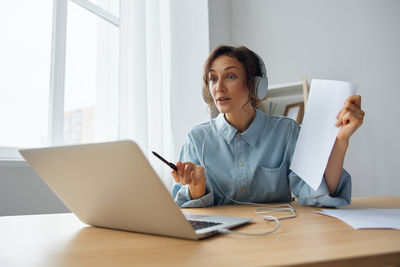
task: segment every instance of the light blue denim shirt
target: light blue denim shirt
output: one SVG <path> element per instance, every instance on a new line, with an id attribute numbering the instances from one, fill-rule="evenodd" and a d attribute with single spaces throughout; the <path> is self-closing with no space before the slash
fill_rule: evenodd
<path id="1" fill-rule="evenodd" d="M 233 203 L 224 193 L 236 201 L 247 201 L 259 203 L 274 202 L 291 202 L 291 191 L 298 199 L 299 203 L 304 205 L 321 206 L 342 206 L 350 204 L 351 198 L 351 177 L 343 168 L 341 180 L 334 195 L 331 197 L 324 178 L 318 189 L 315 191 L 289 168 L 299 132 L 300 126 L 293 120 L 285 117 L 265 115 L 261 110 L 256 110 L 255 118 L 247 130 L 241 133 L 226 121 L 224 114 L 220 114 L 215 119 L 197 126 L 190 131 L 180 153 L 180 162 L 189 161 L 205 167 L 206 185 L 206 193 L 202 198 L 192 200 L 190 196 L 188 186 L 177 182 L 173 185 L 172 194 L 178 206 L 184 208 L 231 204 Z"/>

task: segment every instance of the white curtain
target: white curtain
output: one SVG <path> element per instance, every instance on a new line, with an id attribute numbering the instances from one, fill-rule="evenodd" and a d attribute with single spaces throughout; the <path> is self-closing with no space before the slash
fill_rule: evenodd
<path id="1" fill-rule="evenodd" d="M 120 133 L 120 139 L 130 139 L 138 143 L 145 155 L 168 189 L 170 189 L 172 182 L 171 169 L 152 155 L 150 151 L 155 151 L 168 160 L 174 162 L 173 143 L 171 125 L 170 76 L 169 1 L 161 0 L 121 0 L 120 17 Z"/>

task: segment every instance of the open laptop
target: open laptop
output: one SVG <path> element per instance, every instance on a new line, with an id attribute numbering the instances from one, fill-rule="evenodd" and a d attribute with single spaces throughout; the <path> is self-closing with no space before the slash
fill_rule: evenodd
<path id="1" fill-rule="evenodd" d="M 132 141 L 117 141 L 113 142 L 19 150 L 29 164 L 73 213 L 84 223 L 94 226 L 159 235 L 191 239 L 200 239 L 218 233 L 221 228 L 232 228 L 250 221 L 252 219 L 220 216 L 197 215 L 183 214 L 180 210 L 136 143 Z"/>

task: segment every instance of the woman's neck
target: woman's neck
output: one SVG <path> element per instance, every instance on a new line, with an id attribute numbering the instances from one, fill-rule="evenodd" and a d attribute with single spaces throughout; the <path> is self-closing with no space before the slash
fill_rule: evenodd
<path id="1" fill-rule="evenodd" d="M 244 107 L 240 109 L 235 112 L 227 113 L 225 113 L 225 119 L 234 127 L 240 131 L 238 132 L 243 132 L 248 129 L 248 128 L 251 124 L 254 118 L 256 113 L 255 109 L 250 105 L 252 104 L 249 104 Z"/>

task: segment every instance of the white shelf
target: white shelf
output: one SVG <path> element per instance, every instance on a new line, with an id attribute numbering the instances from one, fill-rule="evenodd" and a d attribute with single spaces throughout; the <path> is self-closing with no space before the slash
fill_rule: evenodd
<path id="1" fill-rule="evenodd" d="M 271 98 L 288 96 L 297 95 L 303 94 L 303 81 L 297 81 L 299 82 L 286 83 L 273 85 L 269 86 L 267 93 L 267 98 Z"/>
<path id="2" fill-rule="evenodd" d="M 297 103 L 304 102 L 303 110 L 305 110 L 308 97 L 308 85 L 305 77 L 300 80 L 293 82 L 287 83 L 277 84 L 269 86 L 266 99 L 259 104 L 259 108 L 264 112 L 268 114 L 281 116 L 285 114 L 285 111 L 288 106 Z M 301 119 L 297 122 L 300 123 Z"/>

